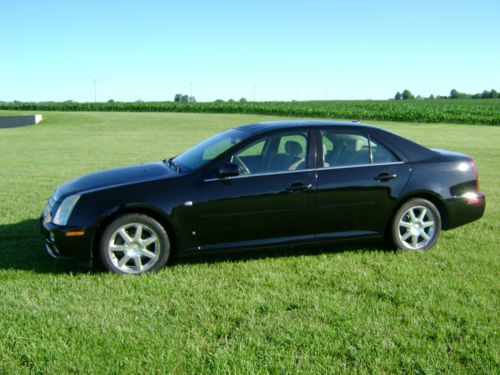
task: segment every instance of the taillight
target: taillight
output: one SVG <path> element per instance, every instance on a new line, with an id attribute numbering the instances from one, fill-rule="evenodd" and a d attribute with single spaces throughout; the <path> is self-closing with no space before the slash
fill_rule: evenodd
<path id="1" fill-rule="evenodd" d="M 467 172 L 467 176 L 470 176 L 471 172 L 474 174 L 475 182 L 475 187 L 476 191 L 472 191 L 472 186 L 468 185 L 470 190 L 462 194 L 461 197 L 465 199 L 469 204 L 473 204 L 481 202 L 481 198 L 479 190 L 479 181 L 478 176 L 477 169 L 474 159 L 469 162 L 461 162 L 458 166 L 458 170 L 462 172 Z"/>
<path id="2" fill-rule="evenodd" d="M 476 164 L 474 160 L 473 159 L 471 164 L 474 171 L 476 183 L 476 192 L 478 192 L 480 191 L 479 184 L 479 180 L 478 175 L 477 168 Z"/>
<path id="3" fill-rule="evenodd" d="M 476 192 L 469 191 L 462 195 L 463 198 L 470 204 L 475 204 L 481 202 L 481 198 L 479 192 L 479 181 L 478 177 L 477 168 L 474 160 L 472 160 L 471 164 L 470 162 L 470 167 L 473 168 L 476 184 Z"/>

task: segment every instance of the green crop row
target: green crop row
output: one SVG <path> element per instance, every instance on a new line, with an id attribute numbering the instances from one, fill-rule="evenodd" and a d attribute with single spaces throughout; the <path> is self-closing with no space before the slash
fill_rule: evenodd
<path id="1" fill-rule="evenodd" d="M 44 111 L 119 111 L 142 112 L 176 112 L 256 114 L 299 117 L 309 117 L 360 120 L 379 120 L 413 122 L 446 123 L 458 123 L 500 125 L 500 99 L 474 100 L 440 99 L 438 100 L 419 100 L 397 101 L 393 100 L 335 101 L 265 102 L 215 102 L 193 103 L 158 102 L 112 102 L 100 103 L 58 102 L 17 102 L 0 104 L 0 109 Z"/>

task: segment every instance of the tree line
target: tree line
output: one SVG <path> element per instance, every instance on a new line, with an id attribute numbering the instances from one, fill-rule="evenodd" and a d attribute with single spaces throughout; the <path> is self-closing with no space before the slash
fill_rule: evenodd
<path id="1" fill-rule="evenodd" d="M 177 103 L 196 103 L 196 99 L 194 96 L 190 96 L 183 94 L 176 94 L 174 97 L 174 102 Z M 240 104 L 241 103 L 246 103 L 247 99 L 243 97 L 239 99 Z M 217 99 L 213 102 L 218 103 L 224 103 L 224 100 L 220 99 Z M 230 99 L 226 102 L 232 103 L 235 103 L 235 99 Z M 112 101 L 107 101 L 110 102 Z"/>
<path id="2" fill-rule="evenodd" d="M 500 93 L 493 89 L 489 91 L 485 90 L 481 93 L 472 94 L 464 93 L 460 92 L 455 89 L 452 89 L 449 96 L 435 96 L 432 94 L 427 98 L 425 98 L 419 95 L 416 96 L 412 94 L 410 90 L 406 89 L 400 93 L 399 91 L 395 94 L 394 99 L 397 100 L 425 99 L 494 99 L 500 98 Z"/>
<path id="3" fill-rule="evenodd" d="M 185 103 L 189 102 L 193 103 L 197 101 L 196 100 L 194 96 L 190 96 L 183 94 L 176 94 L 174 98 L 174 102 L 179 103 Z"/>

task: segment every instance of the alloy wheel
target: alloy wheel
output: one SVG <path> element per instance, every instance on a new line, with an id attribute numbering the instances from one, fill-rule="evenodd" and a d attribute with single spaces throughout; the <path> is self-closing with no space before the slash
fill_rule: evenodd
<path id="1" fill-rule="evenodd" d="M 403 213 L 398 224 L 398 235 L 401 242 L 408 250 L 417 250 L 425 248 L 433 239 L 436 232 L 436 218 L 429 208 L 420 205 L 418 206 L 412 206 Z"/>
<path id="2" fill-rule="evenodd" d="M 110 237 L 107 248 L 109 258 L 115 267 L 124 273 L 131 274 L 137 274 L 145 272 L 155 265 L 159 258 L 161 247 L 160 236 L 150 227 L 141 223 L 129 223 L 119 227 L 118 229 L 114 231 Z"/>

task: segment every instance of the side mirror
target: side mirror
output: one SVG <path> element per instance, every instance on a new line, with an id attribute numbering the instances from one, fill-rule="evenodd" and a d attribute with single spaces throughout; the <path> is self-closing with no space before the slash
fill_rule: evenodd
<path id="1" fill-rule="evenodd" d="M 218 171 L 217 173 L 220 178 L 225 178 L 229 177 L 238 176 L 239 174 L 239 167 L 237 164 L 233 163 L 225 163 L 220 166 Z"/>

